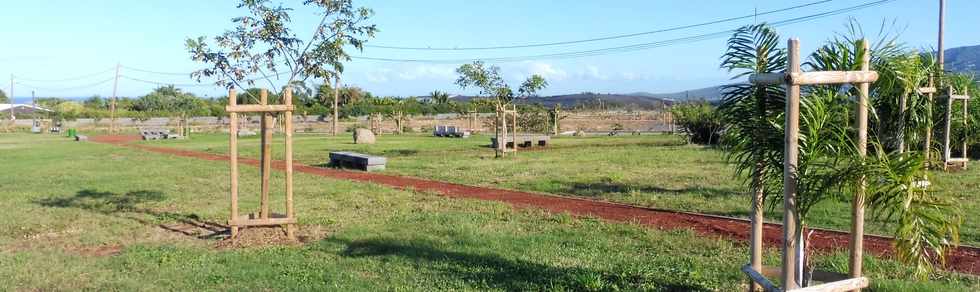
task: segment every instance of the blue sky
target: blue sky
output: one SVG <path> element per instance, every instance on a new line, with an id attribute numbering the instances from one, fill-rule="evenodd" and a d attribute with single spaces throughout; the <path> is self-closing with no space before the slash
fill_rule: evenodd
<path id="1" fill-rule="evenodd" d="M 183 45 L 188 36 L 215 36 L 231 26 L 230 19 L 244 12 L 235 9 L 236 1 L 164 0 L 142 1 L 119 0 L 37 0 L 29 1 L 5 1 L 0 10 L 0 78 L 3 91 L 9 91 L 9 75 L 15 74 L 15 96 L 25 97 L 34 89 L 38 96 L 111 96 L 112 86 L 110 69 L 118 62 L 129 67 L 165 72 L 189 72 L 203 66 L 191 61 Z M 433 1 L 355 0 L 355 4 L 372 8 L 380 33 L 368 43 L 378 45 L 436 47 L 498 46 L 575 40 L 655 30 L 778 9 L 813 2 L 818 0 L 672 1 L 526 1 L 514 0 L 486 1 Z M 727 81 L 727 73 L 717 68 L 725 37 L 622 53 L 566 59 L 543 59 L 497 64 L 513 84 L 533 73 L 545 76 L 552 85 L 541 94 L 557 94 L 583 92 L 674 92 L 716 85 Z M 938 0 L 898 0 L 880 6 L 780 27 L 781 35 L 800 37 L 805 53 L 843 29 L 849 17 L 856 17 L 870 36 L 875 34 L 883 21 L 894 22 L 902 31 L 901 40 L 912 48 L 935 48 Z M 873 0 L 837 0 L 792 11 L 683 30 L 611 40 L 570 45 L 486 51 L 407 51 L 373 48 L 351 54 L 357 56 L 404 59 L 461 59 L 534 55 L 580 51 L 667 40 L 731 29 L 755 21 L 777 21 L 856 5 Z M 453 85 L 455 64 L 410 63 L 356 60 L 349 63 L 341 82 L 361 87 L 379 95 L 423 95 L 433 90 L 472 94 Z M 946 48 L 980 44 L 975 12 L 980 10 L 980 0 L 947 0 Z M 184 76 L 150 74 L 124 68 L 122 74 L 130 78 L 179 84 L 195 83 Z M 282 1 L 283 5 L 296 7 L 294 25 L 301 32 L 314 25 L 316 15 L 298 1 Z M 119 84 L 119 96 L 139 96 L 155 86 L 123 78 Z M 199 95 L 220 96 L 224 90 L 208 86 L 184 88 Z M 58 82 L 46 81 L 98 73 L 90 78 Z"/>

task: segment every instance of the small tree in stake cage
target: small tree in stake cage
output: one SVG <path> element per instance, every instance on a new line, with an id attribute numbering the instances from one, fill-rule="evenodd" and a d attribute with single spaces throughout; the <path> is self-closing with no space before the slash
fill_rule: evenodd
<path id="1" fill-rule="evenodd" d="M 517 109 L 513 102 L 516 98 L 527 98 L 548 86 L 547 80 L 536 74 L 530 76 L 523 82 L 515 93 L 501 76 L 499 67 L 486 65 L 479 60 L 470 64 L 464 64 L 455 70 L 459 75 L 456 84 L 463 88 L 476 87 L 480 89 L 480 95 L 493 97 L 496 110 L 496 118 L 494 122 L 495 134 L 495 156 L 500 157 L 507 152 L 515 152 L 517 145 Z M 513 148 L 506 148 L 508 130 L 512 132 Z M 508 129 L 508 119 L 512 126 Z"/>
<path id="2" fill-rule="evenodd" d="M 279 5 L 273 6 L 266 0 L 242 0 L 237 7 L 247 9 L 248 15 L 231 19 L 235 27 L 212 39 L 213 46 L 203 37 L 186 39 L 186 47 L 194 60 L 211 66 L 191 73 L 191 77 L 199 81 L 208 78 L 215 78 L 215 84 L 229 89 L 229 104 L 226 110 L 230 116 L 231 196 L 231 217 L 229 221 L 232 237 L 237 237 L 238 227 L 258 225 L 286 225 L 288 238 L 294 239 L 295 221 L 292 205 L 292 110 L 291 85 L 298 81 L 303 82 L 310 78 L 320 79 L 326 82 L 337 78 L 343 70 L 343 62 L 349 61 L 350 57 L 344 49 L 348 46 L 360 50 L 367 39 L 374 36 L 376 25 L 365 23 L 374 13 L 368 8 L 354 7 L 351 0 L 304 0 L 303 5 L 318 12 L 321 16 L 308 39 L 300 39 L 290 26 L 292 9 Z M 262 114 L 262 175 L 261 213 L 257 216 L 242 218 L 238 217 L 237 160 L 237 121 L 239 113 L 251 113 Z M 272 137 L 273 113 L 285 118 L 285 135 L 287 215 L 275 216 L 269 212 L 269 179 L 271 168 L 270 141 Z M 265 81 L 273 91 L 282 88 L 283 92 L 274 92 L 272 96 L 284 96 L 282 105 L 270 105 L 266 89 L 258 96 L 245 89 L 254 85 L 256 81 Z M 245 99 L 239 103 L 234 91 L 236 87 L 246 93 Z"/>
<path id="3" fill-rule="evenodd" d="M 869 133 L 869 122 L 883 123 L 868 115 L 876 98 L 900 100 L 900 96 L 884 94 L 890 92 L 908 93 L 900 90 L 871 92 L 871 85 L 880 77 L 871 67 L 874 53 L 885 56 L 879 42 L 873 51 L 863 37 L 835 39 L 812 55 L 806 64 L 801 64 L 798 40 L 790 40 L 785 51 L 779 48 L 778 35 L 767 26 L 750 26 L 737 31 L 730 41 L 722 66 L 737 73 L 736 78 L 749 77 L 750 84 L 727 86 L 721 112 L 730 123 L 725 138 L 730 160 L 738 165 L 739 172 L 748 172 L 753 190 L 751 263 L 743 268 L 757 286 L 770 290 L 780 290 L 762 274 L 761 264 L 762 208 L 764 200 L 781 199 L 783 207 L 784 238 L 781 277 L 784 291 L 811 285 L 806 233 L 807 215 L 813 206 L 827 200 L 846 200 L 852 203 L 851 255 L 849 279 L 811 286 L 812 291 L 841 291 L 866 287 L 869 279 L 862 277 L 864 208 L 868 207 L 885 219 L 897 219 L 895 246 L 900 259 L 916 265 L 918 277 L 924 276 L 934 258 L 942 259 L 945 250 L 957 241 L 958 212 L 944 199 L 930 193 L 921 182 L 926 179 L 921 152 L 888 151 L 881 142 L 881 133 Z M 805 65 L 813 71 L 804 72 L 801 65 Z M 812 279 L 826 282 L 832 279 Z"/>

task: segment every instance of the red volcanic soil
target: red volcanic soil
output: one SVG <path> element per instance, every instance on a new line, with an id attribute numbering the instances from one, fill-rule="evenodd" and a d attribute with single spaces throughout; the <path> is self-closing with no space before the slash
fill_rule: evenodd
<path id="1" fill-rule="evenodd" d="M 455 198 L 470 198 L 508 203 L 518 208 L 535 208 L 557 213 L 567 213 L 578 216 L 595 217 L 611 221 L 633 223 L 661 229 L 691 229 L 701 234 L 745 241 L 749 239 L 751 226 L 748 220 L 700 214 L 647 208 L 615 203 L 570 197 L 564 197 L 517 191 L 464 185 L 395 175 L 350 171 L 317 167 L 294 163 L 294 170 L 318 176 L 374 183 L 397 188 L 432 192 Z M 159 153 L 216 161 L 228 161 L 228 156 L 195 151 L 128 143 L 139 140 L 140 136 L 93 136 L 92 141 L 131 147 Z M 947 256 L 947 269 L 980 276 L 980 248 L 963 246 L 951 251 Z M 849 236 L 847 232 L 816 229 L 810 239 L 811 247 L 822 251 L 845 250 L 848 246 Z M 864 250 L 872 254 L 890 257 L 893 253 L 892 238 L 868 235 L 864 239 Z M 769 246 L 782 246 L 782 229 L 780 224 L 766 224 L 764 228 L 764 241 Z M 259 160 L 239 157 L 240 164 L 259 166 Z M 274 161 L 272 167 L 278 170 L 285 170 L 284 161 Z"/>

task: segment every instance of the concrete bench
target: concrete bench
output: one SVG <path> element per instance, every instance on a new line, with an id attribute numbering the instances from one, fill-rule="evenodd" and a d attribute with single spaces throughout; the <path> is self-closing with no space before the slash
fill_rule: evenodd
<path id="1" fill-rule="evenodd" d="M 237 135 L 240 137 L 254 136 L 258 134 L 256 132 L 245 129 L 239 129 Z"/>
<path id="2" fill-rule="evenodd" d="M 169 130 L 150 128 L 140 128 L 139 130 L 143 140 L 155 140 L 166 139 L 168 134 L 169 134 Z"/>
<path id="3" fill-rule="evenodd" d="M 523 147 L 527 148 L 537 144 L 537 146 L 546 146 L 550 140 L 550 136 L 546 135 L 538 135 L 522 134 L 518 134 L 516 138 L 517 146 Z M 507 147 L 513 147 L 515 140 L 511 135 L 509 135 L 503 139 Z M 498 143 L 496 137 L 491 137 L 492 148 L 498 148 Z"/>
<path id="4" fill-rule="evenodd" d="M 439 137 L 446 137 L 467 138 L 471 135 L 470 131 L 454 126 L 436 125 L 432 135 Z"/>
<path id="5" fill-rule="evenodd" d="M 172 139 L 182 139 L 183 137 L 182 135 L 171 133 L 169 129 L 149 128 L 141 128 L 139 130 L 143 140 L 149 140 Z"/>
<path id="6" fill-rule="evenodd" d="M 374 156 L 351 152 L 330 152 L 329 156 L 330 158 L 330 165 L 336 167 L 353 168 L 368 171 L 378 171 L 385 170 L 386 164 L 386 157 Z"/>

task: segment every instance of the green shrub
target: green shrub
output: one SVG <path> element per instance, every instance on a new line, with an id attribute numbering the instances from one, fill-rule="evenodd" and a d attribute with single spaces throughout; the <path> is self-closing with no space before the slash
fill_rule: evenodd
<path id="1" fill-rule="evenodd" d="M 674 106 L 671 110 L 675 122 L 683 133 L 688 137 L 689 142 L 699 144 L 710 145 L 717 144 L 720 136 L 720 132 L 723 128 L 722 119 L 721 115 L 717 112 L 716 108 L 706 103 L 688 103 Z"/>

